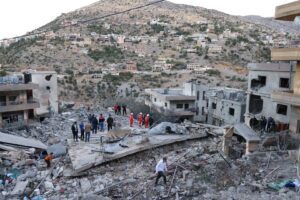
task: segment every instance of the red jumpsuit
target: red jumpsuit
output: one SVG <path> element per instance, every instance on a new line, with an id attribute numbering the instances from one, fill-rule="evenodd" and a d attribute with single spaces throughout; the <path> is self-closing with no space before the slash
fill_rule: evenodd
<path id="1" fill-rule="evenodd" d="M 139 114 L 138 117 L 138 123 L 141 128 L 143 120 L 143 115 L 141 114 Z"/>
<path id="2" fill-rule="evenodd" d="M 133 127 L 133 124 L 134 120 L 133 115 L 131 115 L 130 118 L 130 127 Z"/>
<path id="3" fill-rule="evenodd" d="M 145 128 L 149 128 L 149 116 L 146 116 L 145 119 Z"/>

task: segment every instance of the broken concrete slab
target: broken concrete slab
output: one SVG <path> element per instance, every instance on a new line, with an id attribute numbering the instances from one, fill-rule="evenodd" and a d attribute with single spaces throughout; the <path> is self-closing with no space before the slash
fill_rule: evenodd
<path id="1" fill-rule="evenodd" d="M 16 185 L 13 190 L 11 194 L 14 195 L 19 195 L 23 193 L 24 193 L 25 190 L 28 184 L 28 181 L 17 181 Z"/>
<path id="2" fill-rule="evenodd" d="M 40 141 L 33 139 L 24 138 L 22 137 L 9 134 L 7 134 L 0 132 L 0 143 L 3 144 L 15 146 L 22 147 L 31 147 L 41 149 L 47 149 L 47 145 L 44 144 Z"/>
<path id="3" fill-rule="evenodd" d="M 66 145 L 65 147 L 62 143 L 58 143 L 53 145 L 52 145 L 47 148 L 47 151 L 48 153 L 51 152 L 53 153 L 55 157 L 59 157 L 64 155 L 68 152 L 67 151 Z"/>
<path id="4" fill-rule="evenodd" d="M 148 134 L 153 135 L 158 135 L 170 133 L 182 134 L 186 134 L 186 129 L 182 126 L 173 123 L 167 122 L 163 122 L 152 128 L 148 131 Z"/>
<path id="5" fill-rule="evenodd" d="M 79 142 L 74 144 L 73 140 L 68 140 L 69 151 L 69 155 L 73 168 L 73 176 L 76 176 L 82 172 L 92 167 L 100 165 L 107 162 L 111 161 L 134 154 L 140 152 L 150 149 L 159 147 L 175 143 L 182 142 L 189 140 L 207 138 L 207 133 L 200 133 L 196 135 L 178 135 L 174 134 L 164 135 L 158 135 L 148 136 L 148 140 L 144 143 L 140 143 L 144 138 L 146 136 L 134 136 L 125 138 L 122 142 L 122 144 L 128 146 L 128 148 L 124 148 L 119 145 L 120 143 L 107 144 L 103 144 L 101 147 L 100 144 L 88 143 Z M 102 153 L 104 151 L 112 152 L 114 153 L 110 155 Z M 101 148 L 103 151 L 101 152 L 100 152 Z"/>

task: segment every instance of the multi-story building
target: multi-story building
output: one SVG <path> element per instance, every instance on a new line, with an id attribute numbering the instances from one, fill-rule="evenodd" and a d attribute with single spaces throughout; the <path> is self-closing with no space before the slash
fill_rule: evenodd
<path id="1" fill-rule="evenodd" d="M 287 61 L 291 62 L 292 61 L 296 62 L 295 73 L 293 80 L 290 86 L 291 86 L 289 91 L 276 91 L 272 92 L 271 97 L 274 102 L 280 103 L 284 105 L 291 105 L 291 112 L 289 122 L 289 130 L 294 133 L 300 133 L 300 47 L 297 43 L 288 45 L 283 48 L 275 48 L 271 49 L 271 57 L 272 61 Z M 275 15 L 275 19 L 281 20 L 292 21 L 297 17 L 295 16 L 300 16 L 300 1 L 296 1 L 291 3 L 286 4 L 276 7 Z"/>
<path id="2" fill-rule="evenodd" d="M 146 94 L 148 94 L 148 98 L 145 101 L 146 105 L 147 105 L 152 109 L 154 109 L 159 112 L 166 116 L 171 117 L 182 120 L 185 119 L 193 120 L 193 118 L 195 114 L 195 104 L 196 96 L 192 96 L 184 93 L 185 89 L 183 88 L 175 88 L 163 89 L 159 88 L 161 89 L 146 89 Z"/>
<path id="3" fill-rule="evenodd" d="M 291 107 L 290 104 L 277 102 L 272 98 L 272 94 L 274 91 L 281 92 L 288 92 L 290 88 L 293 83 L 293 78 L 295 74 L 295 66 L 288 63 L 249 63 L 248 66 L 249 73 L 248 78 L 247 103 L 246 111 L 245 116 L 245 123 L 249 126 L 253 127 L 257 126 L 261 117 L 265 117 L 267 120 L 270 116 L 274 119 L 277 124 L 281 124 L 285 125 L 284 128 L 289 123 L 291 111 Z"/>
<path id="4" fill-rule="evenodd" d="M 30 119 L 34 118 L 34 110 L 40 107 L 38 100 L 33 98 L 33 90 L 38 89 L 38 84 L 33 83 L 28 79 L 26 75 L 19 74 L 21 75 L 17 75 L 0 77 L 0 127 L 3 128 L 11 127 L 20 126 L 26 125 Z"/>

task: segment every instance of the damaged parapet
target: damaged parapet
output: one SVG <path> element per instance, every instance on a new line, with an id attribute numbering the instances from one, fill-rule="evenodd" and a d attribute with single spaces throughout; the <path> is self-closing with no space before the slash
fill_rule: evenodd
<path id="1" fill-rule="evenodd" d="M 40 103 L 40 107 L 39 108 L 35 110 L 36 115 L 43 115 L 51 113 L 58 113 L 58 102 L 57 81 L 57 73 L 54 71 L 39 71 L 30 70 L 25 72 L 30 76 L 32 83 L 36 83 L 40 86 L 39 87 L 38 89 L 33 90 L 33 96 L 38 99 Z"/>

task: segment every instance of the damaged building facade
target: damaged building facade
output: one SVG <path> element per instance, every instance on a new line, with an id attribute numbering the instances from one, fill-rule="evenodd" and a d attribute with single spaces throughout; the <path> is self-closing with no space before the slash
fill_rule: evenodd
<path id="1" fill-rule="evenodd" d="M 35 110 L 37 116 L 38 115 L 43 115 L 51 113 L 58 113 L 58 99 L 57 78 L 57 73 L 54 71 L 35 71 L 31 70 L 26 72 L 29 74 L 32 82 L 38 84 L 38 88 L 33 90 L 33 96 L 39 100 L 40 106 L 40 107 Z"/>
<path id="2" fill-rule="evenodd" d="M 157 89 L 146 89 L 145 91 L 148 96 L 145 101 L 145 104 L 149 106 L 152 109 L 154 109 L 159 112 L 167 116 L 182 120 L 185 119 L 193 120 L 195 113 L 195 106 L 196 96 L 186 94 L 184 88 L 173 88 L 163 89 L 159 88 Z"/>
<path id="3" fill-rule="evenodd" d="M 34 98 L 33 94 L 33 90 L 38 89 L 38 84 L 32 83 L 26 75 L 18 74 L 20 75 L 15 75 L 0 77 L 0 127 L 3 128 L 15 127 L 22 126 L 27 124 L 29 120 L 34 118 L 34 110 L 40 106 L 38 100 Z"/>
<path id="4" fill-rule="evenodd" d="M 247 106 L 245 116 L 245 121 L 248 126 L 255 128 L 259 126 L 259 120 L 263 117 L 267 118 L 272 117 L 278 125 L 279 129 L 283 130 L 288 128 L 291 112 L 291 107 L 289 103 L 283 102 L 279 102 L 275 101 L 271 94 L 275 91 L 281 92 L 285 92 L 289 91 L 293 83 L 293 79 L 295 74 L 295 67 L 289 63 L 249 63 L 248 66 L 249 72 L 248 79 L 247 102 Z"/>
<path id="5" fill-rule="evenodd" d="M 227 124 L 231 124 L 231 125 L 244 122 L 244 116 L 246 108 L 246 95 L 245 91 L 233 88 L 217 87 L 210 87 L 196 82 L 196 80 L 192 80 L 192 81 L 185 83 L 182 88 L 162 89 L 150 89 L 145 92 L 149 94 L 149 98 L 145 101 L 147 105 L 163 113 L 170 115 L 174 115 L 198 122 L 201 122 L 219 126 Z"/>

